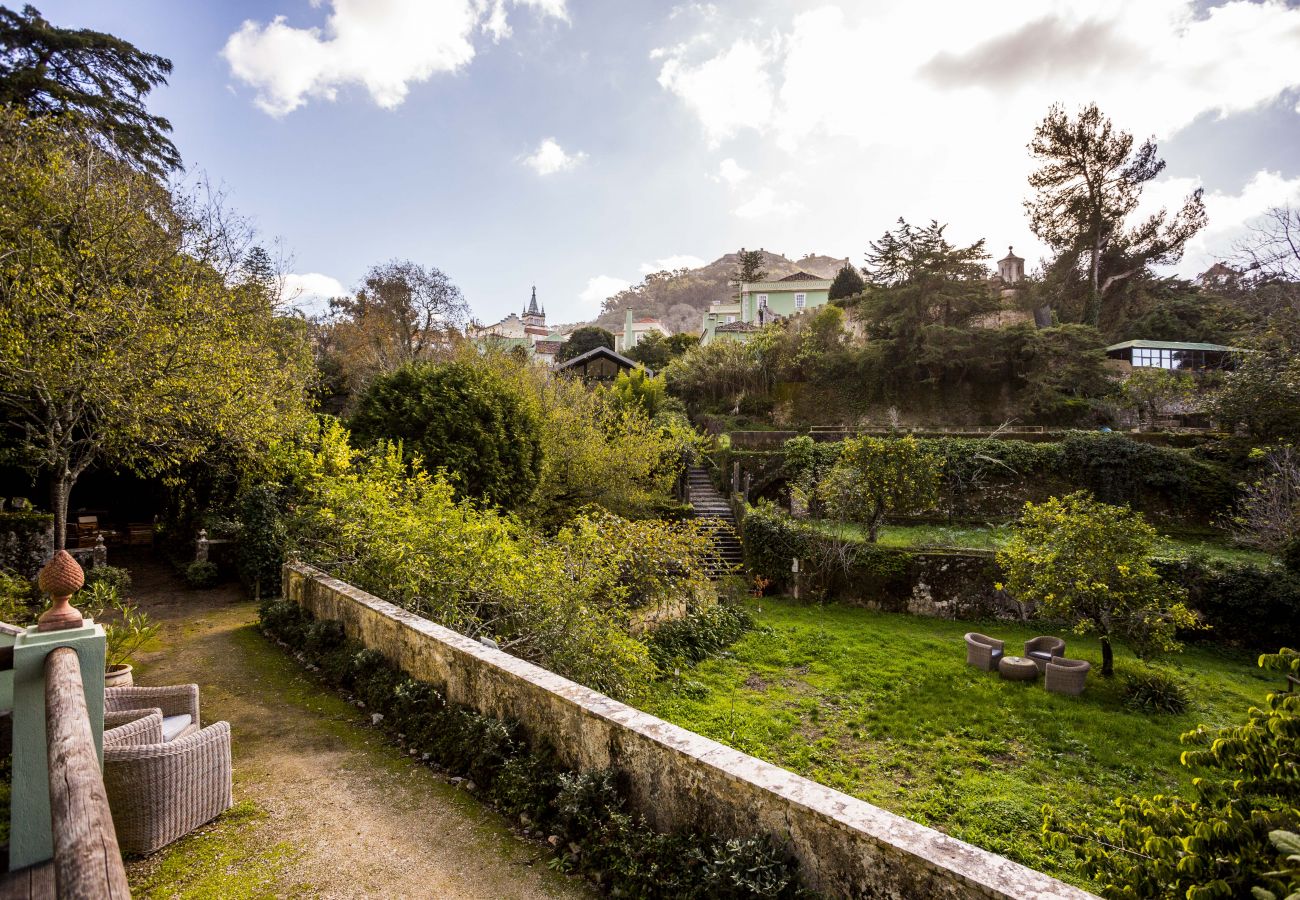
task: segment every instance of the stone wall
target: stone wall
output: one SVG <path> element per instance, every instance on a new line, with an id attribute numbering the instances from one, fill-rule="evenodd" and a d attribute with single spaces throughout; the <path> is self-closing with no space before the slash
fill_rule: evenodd
<path id="1" fill-rule="evenodd" d="M 809 886 L 830 896 L 858 898 L 995 898 L 1083 900 L 1091 895 L 1056 880 L 651 716 L 501 651 L 484 646 L 305 565 L 290 562 L 284 569 L 285 595 L 319 618 L 342 622 L 348 636 L 379 652 L 414 678 L 443 686 L 449 699 L 491 716 L 519 721 L 534 740 L 550 742 L 566 765 L 583 770 L 616 769 L 626 784 L 633 804 L 657 828 L 668 831 L 693 827 L 735 836 L 766 832 L 784 842 L 799 861 Z"/>
<path id="2" fill-rule="evenodd" d="M 0 569 L 18 574 L 26 578 L 33 578 L 53 553 L 53 519 L 52 515 L 26 511 L 0 511 Z"/>

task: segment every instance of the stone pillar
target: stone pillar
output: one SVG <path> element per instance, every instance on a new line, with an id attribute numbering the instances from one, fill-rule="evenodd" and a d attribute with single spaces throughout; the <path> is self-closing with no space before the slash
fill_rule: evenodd
<path id="1" fill-rule="evenodd" d="M 733 464 L 731 483 L 731 492 L 737 492 L 740 487 L 740 464 L 737 459 Z"/>
<path id="2" fill-rule="evenodd" d="M 103 534 L 101 533 L 96 535 L 96 542 L 92 552 L 92 570 L 107 565 L 107 548 L 105 544 Z"/>
<path id="3" fill-rule="evenodd" d="M 195 562 L 206 562 L 209 558 L 209 544 L 206 529 L 200 529 L 195 546 Z"/>
<path id="4" fill-rule="evenodd" d="M 44 672 L 46 656 L 57 647 L 71 647 L 78 653 L 89 721 L 101 767 L 104 702 L 105 636 L 103 628 L 89 619 L 83 619 L 68 603 L 68 598 L 84 581 L 84 573 L 70 554 L 61 550 L 41 572 L 40 585 L 55 598 L 52 606 L 37 624 L 14 638 L 13 651 L 13 727 L 10 871 L 53 858 L 53 847 L 51 830 Z"/>

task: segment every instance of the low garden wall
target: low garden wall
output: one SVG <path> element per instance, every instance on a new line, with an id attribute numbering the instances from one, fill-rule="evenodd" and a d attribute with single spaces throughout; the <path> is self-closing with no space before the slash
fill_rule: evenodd
<path id="1" fill-rule="evenodd" d="M 1087 898 L 1088 893 L 656 718 L 501 651 L 480 644 L 305 565 L 291 562 L 284 569 L 285 596 L 319 618 L 341 622 L 348 637 L 378 652 L 413 678 L 441 686 L 449 700 L 490 716 L 519 722 L 534 741 L 550 743 L 565 764 L 584 771 L 614 769 L 625 782 L 632 802 L 654 827 L 667 832 L 695 828 L 738 837 L 765 831 L 785 843 L 799 862 L 806 885 L 831 896 L 871 898 Z"/>
<path id="2" fill-rule="evenodd" d="M 53 552 L 53 519 L 52 515 L 22 510 L 0 511 L 0 569 L 16 573 L 26 578 L 33 578 Z"/>

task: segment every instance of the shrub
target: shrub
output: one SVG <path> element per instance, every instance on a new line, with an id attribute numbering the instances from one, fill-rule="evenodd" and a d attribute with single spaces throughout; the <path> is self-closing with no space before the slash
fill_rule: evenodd
<path id="1" fill-rule="evenodd" d="M 677 659 L 691 663 L 698 662 L 734 643 L 753 626 L 752 616 L 742 607 L 719 603 L 690 612 L 685 618 L 663 622 L 654 629 L 649 638 L 650 655 L 662 673 Z"/>
<path id="2" fill-rule="evenodd" d="M 97 584 L 105 584 L 113 589 L 119 596 L 123 596 L 129 591 L 132 581 L 130 572 L 124 568 L 105 565 L 93 568 L 85 573 L 85 587 L 89 588 Z"/>
<path id="3" fill-rule="evenodd" d="M 184 568 L 184 577 L 190 587 L 196 589 L 206 589 L 215 586 L 219 581 L 219 571 L 217 565 L 210 561 L 193 561 Z"/>
<path id="4" fill-rule="evenodd" d="M 535 404 L 488 362 L 467 357 L 448 363 L 415 363 L 376 378 L 366 389 L 349 424 L 360 441 L 366 445 L 385 440 L 400 442 L 408 460 L 417 456 L 431 468 L 442 468 L 460 497 L 479 499 L 503 508 L 520 508 L 532 495 L 542 471 L 541 423 Z"/>
<path id="5" fill-rule="evenodd" d="M 33 581 L 0 571 L 0 621 L 13 625 L 26 626 L 34 621 L 42 604 L 41 594 Z"/>
<path id="6" fill-rule="evenodd" d="M 287 535 L 280 511 L 282 500 L 278 485 L 260 484 L 246 489 L 239 501 L 239 537 L 237 546 L 236 567 L 241 581 L 259 600 L 262 595 L 278 596 L 281 588 L 281 571 L 285 558 Z"/>
<path id="7" fill-rule="evenodd" d="M 1152 564 L 1165 580 L 1176 584 L 1186 591 L 1187 604 L 1197 612 L 1207 629 L 1207 636 L 1220 641 L 1261 649 L 1275 643 L 1278 634 L 1300 634 L 1300 572 L 1289 571 L 1281 567 L 1213 559 L 1197 554 L 1181 559 L 1158 559 Z"/>
<path id="8" fill-rule="evenodd" d="M 1107 503 L 1136 505 L 1139 499 L 1148 502 L 1155 497 L 1162 498 L 1180 513 L 1199 518 L 1224 510 L 1231 504 L 1235 492 L 1231 480 L 1219 466 L 1196 458 L 1188 452 L 1142 443 L 1121 434 L 1100 434 L 1077 432 L 1068 435 L 1062 443 L 1061 474 L 1073 484 L 1090 491 L 1100 500 Z"/>
<path id="9" fill-rule="evenodd" d="M 869 542 L 876 543 L 880 526 L 888 514 L 920 512 L 937 504 L 943 464 L 942 458 L 923 449 L 914 438 L 909 436 L 900 439 L 863 437 L 844 441 L 840 457 L 817 486 L 817 496 L 831 515 L 838 520 L 863 524 L 866 528 Z"/>
<path id="10" fill-rule="evenodd" d="M 1141 670 L 1124 674 L 1121 697 L 1125 705 L 1134 710 L 1158 713 L 1181 713 L 1186 711 L 1190 703 L 1190 697 L 1184 684 L 1172 674 L 1153 668 L 1146 668 Z"/>

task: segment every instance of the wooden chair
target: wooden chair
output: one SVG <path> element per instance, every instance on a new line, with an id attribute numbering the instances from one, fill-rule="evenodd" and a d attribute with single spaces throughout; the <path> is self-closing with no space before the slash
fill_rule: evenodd
<path id="1" fill-rule="evenodd" d="M 78 547 L 89 546 L 93 546 L 95 542 L 95 535 L 99 528 L 98 517 L 93 516 L 81 516 L 77 518 L 76 525 L 76 530 Z"/>

